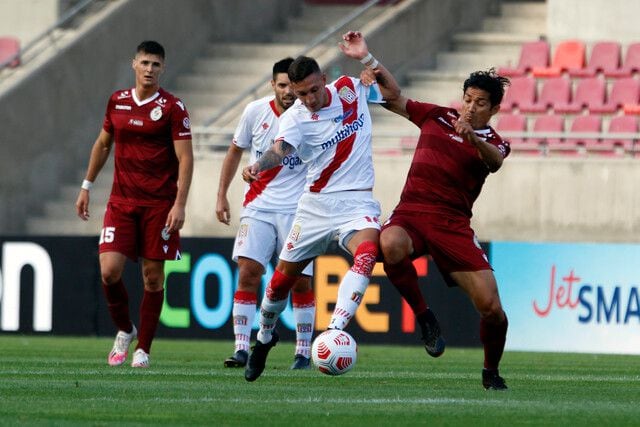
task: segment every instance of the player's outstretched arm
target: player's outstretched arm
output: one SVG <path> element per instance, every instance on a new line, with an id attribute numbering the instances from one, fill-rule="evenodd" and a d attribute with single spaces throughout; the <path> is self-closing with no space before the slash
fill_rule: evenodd
<path id="1" fill-rule="evenodd" d="M 365 39 L 359 31 L 349 31 L 343 35 L 343 42 L 339 44 L 341 51 L 348 57 L 359 60 L 368 69 L 372 70 L 385 102 L 383 105 L 386 109 L 408 118 L 408 114 L 406 110 L 406 105 L 407 99 L 401 95 L 401 91 L 397 82 L 393 76 L 369 51 Z"/>
<path id="2" fill-rule="evenodd" d="M 275 141 L 267 151 L 263 153 L 259 160 L 253 164 L 244 168 L 242 174 L 243 179 L 247 182 L 252 182 L 258 179 L 260 172 L 267 170 L 280 165 L 285 157 L 294 151 L 294 147 L 282 139 Z"/>
<path id="3" fill-rule="evenodd" d="M 111 135 L 105 131 L 101 130 L 92 148 L 90 156 L 89 163 L 86 174 L 75 205 L 77 214 L 82 220 L 88 220 L 89 216 L 90 189 L 92 184 L 95 180 L 109 157 L 110 151 L 113 144 L 113 139 Z"/>
<path id="4" fill-rule="evenodd" d="M 224 159 L 220 174 L 219 184 L 217 196 L 216 209 L 216 216 L 219 222 L 229 225 L 231 217 L 230 212 L 230 206 L 227 195 L 229 187 L 237 171 L 244 150 L 240 148 L 233 143 L 231 143 Z"/>

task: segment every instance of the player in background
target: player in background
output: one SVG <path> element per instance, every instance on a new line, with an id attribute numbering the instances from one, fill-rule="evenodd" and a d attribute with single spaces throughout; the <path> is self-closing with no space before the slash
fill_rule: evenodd
<path id="1" fill-rule="evenodd" d="M 239 273 L 238 287 L 234 295 L 233 318 L 235 341 L 235 353 L 224 361 L 224 367 L 244 367 L 247 361 L 252 327 L 255 318 L 258 293 L 266 267 L 274 253 L 280 252 L 292 223 L 299 198 L 303 191 L 307 167 L 294 152 L 284 158 L 281 165 L 270 170 L 245 188 L 245 197 L 240 218 L 240 226 L 234 243 L 233 260 L 238 263 Z M 229 186 L 237 170 L 243 151 L 250 147 L 250 163 L 254 163 L 272 144 L 278 130 L 278 118 L 296 101 L 286 72 L 293 61 L 291 57 L 274 63 L 271 85 L 275 94 L 249 103 L 245 109 L 238 125 L 222 166 L 217 197 L 216 214 L 219 221 L 228 225 L 230 221 L 230 210 L 227 194 Z M 314 328 L 315 314 L 315 299 L 310 280 L 313 270 L 310 263 L 293 286 L 291 296 L 296 327 L 296 344 L 292 369 L 305 369 L 310 367 L 310 344 Z"/>
<path id="2" fill-rule="evenodd" d="M 165 49 L 156 41 L 144 41 L 138 46 L 132 65 L 135 75 L 135 88 L 116 91 L 109 99 L 102 128 L 92 148 L 87 171 L 76 202 L 76 212 L 82 220 L 88 220 L 91 187 L 108 158 L 115 141 L 115 168 L 112 188 L 105 215 L 99 243 L 99 256 L 102 284 L 110 315 L 118 330 L 113 347 L 108 356 L 108 364 L 114 366 L 125 363 L 131 341 L 138 339 L 132 362 L 132 367 L 148 367 L 150 351 L 164 300 L 164 261 L 179 259 L 179 232 L 185 221 L 185 208 L 193 171 L 193 157 L 189 117 L 183 102 L 159 86 L 159 79 L 165 67 Z M 140 308 L 139 329 L 135 327 L 130 318 L 128 296 L 122 277 L 127 257 L 136 263 L 141 257 L 144 292 Z"/>
<path id="3" fill-rule="evenodd" d="M 260 179 L 295 151 L 308 166 L 305 189 L 299 201 L 294 221 L 280 255 L 279 261 L 262 300 L 259 321 L 260 329 L 245 371 L 246 381 L 255 381 L 263 372 L 269 350 L 277 344 L 279 338 L 274 328 L 280 314 L 285 308 L 289 291 L 295 284 L 305 267 L 316 257 L 324 253 L 332 240 L 337 239 L 340 246 L 354 256 L 353 265 L 340 282 L 336 305 L 328 327 L 334 329 L 344 329 L 355 313 L 365 293 L 378 253 L 380 205 L 372 196 L 374 181 L 371 140 L 371 119 L 367 103 L 368 97 L 380 99 L 376 88 L 362 85 L 359 79 L 343 76 L 327 85 L 326 77 L 314 59 L 300 55 L 290 66 L 288 73 L 294 93 L 298 99 L 280 118 L 278 136 L 272 146 L 257 162 L 243 169 L 243 179 L 252 182 Z"/>
<path id="4" fill-rule="evenodd" d="M 507 390 L 504 379 L 499 375 L 498 367 L 504 349 L 508 322 L 502 307 L 493 271 L 470 225 L 473 204 L 480 192 L 487 176 L 497 171 L 510 151 L 510 146 L 488 124 L 491 117 L 498 112 L 508 79 L 496 75 L 493 70 L 473 72 L 463 84 L 463 103 L 459 112 L 454 109 L 410 100 L 401 95 L 395 78 L 369 53 L 365 40 L 359 32 L 349 32 L 343 37 L 355 46 L 359 46 L 363 59 L 372 71 L 366 83 L 377 82 L 386 101 L 385 108 L 408 119 L 421 129 L 419 140 L 399 203 L 383 226 L 380 239 L 385 271 L 390 280 L 411 307 L 421 328 L 426 351 L 435 358 L 444 352 L 445 345 L 436 317 L 428 307 L 419 288 L 417 276 L 412 260 L 425 254 L 430 254 L 449 286 L 459 286 L 469 297 L 480 315 L 480 336 L 484 349 L 484 368 L 482 372 L 482 384 L 486 389 Z"/>

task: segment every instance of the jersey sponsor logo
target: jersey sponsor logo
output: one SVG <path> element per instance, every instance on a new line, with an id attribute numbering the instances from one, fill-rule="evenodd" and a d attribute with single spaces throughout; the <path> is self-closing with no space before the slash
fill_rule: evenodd
<path id="1" fill-rule="evenodd" d="M 185 129 L 190 129 L 190 121 L 188 117 L 185 117 L 182 122 Z"/>
<path id="2" fill-rule="evenodd" d="M 182 101 L 181 100 L 177 100 L 176 102 L 176 106 L 177 105 L 182 109 L 180 110 L 185 111 L 185 107 Z"/>
<path id="3" fill-rule="evenodd" d="M 442 117 L 438 117 L 438 120 L 442 123 L 451 128 L 453 128 L 453 125 L 448 121 L 444 118 Z"/>
<path id="4" fill-rule="evenodd" d="M 131 97 L 131 93 L 127 90 L 125 90 L 118 95 L 117 99 L 119 100 L 129 98 Z"/>
<path id="5" fill-rule="evenodd" d="M 356 95 L 348 86 L 343 86 L 339 91 L 338 93 L 339 97 L 349 104 L 351 104 L 356 101 L 357 96 Z"/>
<path id="6" fill-rule="evenodd" d="M 289 168 L 289 169 L 293 169 L 297 166 L 299 166 L 303 164 L 302 160 L 297 156 L 285 156 L 282 161 L 282 165 Z"/>
<path id="7" fill-rule="evenodd" d="M 132 107 L 129 105 L 122 105 L 116 104 L 115 107 L 116 110 L 132 110 Z"/>
<path id="8" fill-rule="evenodd" d="M 353 114 L 353 109 L 349 109 L 343 114 L 332 119 L 332 120 L 334 123 L 338 123 L 343 121 L 345 120 Z"/>
<path id="9" fill-rule="evenodd" d="M 191 132 L 180 132 L 179 131 L 178 136 L 190 136 L 191 134 Z"/>
<path id="10" fill-rule="evenodd" d="M 321 144 L 321 148 L 325 150 L 335 145 L 341 141 L 346 139 L 363 127 L 364 123 L 364 113 L 361 113 L 358 119 L 350 123 L 344 124 L 336 133 L 331 139 Z"/>
<path id="11" fill-rule="evenodd" d="M 158 106 L 151 110 L 150 114 L 150 118 L 154 121 L 155 121 L 159 120 L 162 116 L 162 108 L 159 106 Z"/>
<path id="12" fill-rule="evenodd" d="M 130 119 L 128 122 L 129 125 L 142 127 L 144 124 L 145 123 L 141 120 L 137 119 Z"/>

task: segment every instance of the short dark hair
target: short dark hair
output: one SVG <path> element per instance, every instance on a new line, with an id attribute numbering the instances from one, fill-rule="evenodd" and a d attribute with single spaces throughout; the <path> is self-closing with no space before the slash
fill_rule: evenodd
<path id="1" fill-rule="evenodd" d="M 303 56 L 298 56 L 291 64 L 288 69 L 288 77 L 292 83 L 300 82 L 310 75 L 316 73 L 320 73 L 321 71 L 319 66 L 315 59 L 309 57 Z"/>
<path id="2" fill-rule="evenodd" d="M 164 61 L 165 57 L 165 51 L 162 45 L 155 41 L 148 40 L 142 42 L 137 46 L 136 53 L 144 53 L 149 54 L 156 55 L 160 56 Z"/>
<path id="3" fill-rule="evenodd" d="M 496 73 L 494 68 L 492 68 L 487 71 L 478 71 L 471 73 L 469 77 L 465 80 L 463 87 L 463 92 L 464 94 L 469 87 L 475 87 L 488 92 L 491 105 L 494 106 L 500 104 L 503 98 L 506 86 L 510 85 L 510 81 L 508 78 L 501 76 Z"/>
<path id="4" fill-rule="evenodd" d="M 275 63 L 272 70 L 273 80 L 275 80 L 277 76 L 277 74 L 284 73 L 288 73 L 288 70 L 290 66 L 294 61 L 294 59 L 290 57 L 287 57 Z"/>

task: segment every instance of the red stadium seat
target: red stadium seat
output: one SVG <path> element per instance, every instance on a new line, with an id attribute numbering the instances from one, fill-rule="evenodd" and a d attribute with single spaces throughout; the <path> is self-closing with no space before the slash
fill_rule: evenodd
<path id="1" fill-rule="evenodd" d="M 533 132 L 553 132 L 555 133 L 564 132 L 564 117 L 560 115 L 541 115 L 534 120 Z M 550 147 L 560 145 L 562 141 L 560 137 L 537 137 L 528 139 L 529 143 L 543 144 L 544 143 Z"/>
<path id="2" fill-rule="evenodd" d="M 584 115 L 575 117 L 571 125 L 570 130 L 571 133 L 578 132 L 587 132 L 600 133 L 602 130 L 602 117 L 598 115 Z M 586 147 L 588 149 L 595 147 L 599 144 L 598 138 L 582 137 L 567 137 L 566 142 L 567 144 Z"/>
<path id="3" fill-rule="evenodd" d="M 602 79 L 597 77 L 593 77 L 580 80 L 576 88 L 572 101 L 568 104 L 556 104 L 554 108 L 556 112 L 565 113 L 578 113 L 585 107 L 589 108 L 592 106 L 599 106 L 604 103 L 606 91 L 606 82 Z"/>
<path id="4" fill-rule="evenodd" d="M 520 106 L 520 111 L 528 113 L 544 113 L 550 108 L 554 108 L 555 104 L 562 105 L 566 105 L 570 103 L 571 99 L 571 81 L 563 76 L 546 79 L 544 82 L 537 100 L 534 104 L 528 105 L 524 104 Z"/>
<path id="5" fill-rule="evenodd" d="M 617 133 L 621 134 L 626 133 L 634 134 L 638 132 L 638 119 L 634 116 L 625 115 L 627 116 L 617 116 L 612 118 L 608 127 L 608 133 Z M 632 139 L 628 139 L 617 137 L 607 138 L 602 140 L 600 145 L 603 150 L 618 153 L 622 151 L 631 151 L 634 145 L 634 141 Z M 616 150 L 617 146 L 621 150 Z"/>
<path id="6" fill-rule="evenodd" d="M 20 65 L 20 56 L 15 57 L 20 51 L 19 39 L 7 36 L 2 36 L 4 37 L 0 37 L 0 64 L 3 64 L 13 58 L 6 66 L 14 68 Z"/>
<path id="7" fill-rule="evenodd" d="M 497 123 L 495 129 L 501 136 L 511 144 L 511 149 L 515 152 L 523 154 L 528 154 L 539 155 L 543 154 L 543 148 L 537 141 L 529 142 L 526 138 L 520 137 L 512 137 L 503 135 L 504 132 L 525 132 L 527 129 L 527 120 L 526 116 L 518 114 L 504 114 L 502 113 L 498 115 Z"/>
<path id="8" fill-rule="evenodd" d="M 526 76 L 527 77 L 513 77 L 509 86 L 501 103 L 501 110 L 504 112 L 511 112 L 513 109 L 522 105 L 532 105 L 535 101 L 536 87 L 536 83 L 534 78 Z"/>
<path id="9" fill-rule="evenodd" d="M 592 77 L 599 73 L 605 73 L 617 70 L 620 66 L 620 44 L 617 42 L 598 42 L 593 47 L 590 58 L 586 67 L 582 69 L 573 70 L 569 70 L 569 74 L 573 77 Z"/>
<path id="10" fill-rule="evenodd" d="M 498 115 L 496 130 L 499 134 L 502 131 L 507 131 L 522 132 L 526 131 L 527 125 L 527 120 L 524 115 L 516 114 L 502 114 L 502 113 Z M 515 137 L 506 138 L 511 144 L 515 145 L 524 143 L 524 139 Z"/>
<path id="11" fill-rule="evenodd" d="M 593 105 L 589 107 L 590 112 L 597 113 L 613 113 L 627 105 L 636 105 L 640 103 L 640 82 L 631 77 L 616 79 L 613 83 L 610 94 L 606 102 L 601 105 Z"/>
<path id="12" fill-rule="evenodd" d="M 525 42 L 522 46 L 517 68 L 504 67 L 498 68 L 498 74 L 503 76 L 512 77 L 521 76 L 527 74 L 535 67 L 545 68 L 549 66 L 550 49 L 547 41 L 539 40 L 541 41 Z"/>
<path id="13" fill-rule="evenodd" d="M 570 40 L 559 43 L 556 48 L 551 67 L 534 67 L 532 71 L 534 76 L 539 77 L 549 77 L 558 76 L 564 72 L 583 68 L 585 61 L 585 46 L 583 42 L 575 40 Z"/>
<path id="14" fill-rule="evenodd" d="M 605 76 L 618 78 L 621 77 L 628 77 L 635 73 L 640 72 L 640 42 L 630 44 L 627 48 L 625 58 L 622 67 L 616 70 L 605 71 Z"/>

